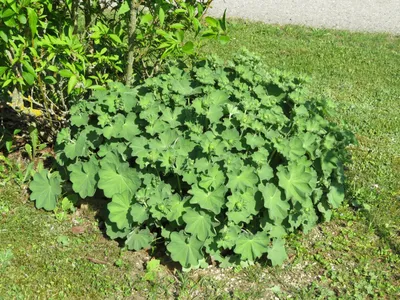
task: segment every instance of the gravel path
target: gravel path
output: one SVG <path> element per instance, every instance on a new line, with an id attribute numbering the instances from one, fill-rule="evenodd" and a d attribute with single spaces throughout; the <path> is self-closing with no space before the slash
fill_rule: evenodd
<path id="1" fill-rule="evenodd" d="M 298 24 L 308 26 L 341 29 L 347 29 L 355 31 L 384 32 L 388 32 L 396 34 L 400 34 L 400 0 L 214 0 L 213 7 L 210 11 L 210 15 L 221 16 L 226 7 L 228 17 L 236 17 L 269 23 L 288 24 Z"/>

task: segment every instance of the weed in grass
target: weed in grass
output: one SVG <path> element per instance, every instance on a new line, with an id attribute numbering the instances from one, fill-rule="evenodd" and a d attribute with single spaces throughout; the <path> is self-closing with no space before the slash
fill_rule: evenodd
<path id="1" fill-rule="evenodd" d="M 34 164 L 35 163 L 31 162 L 27 164 L 16 159 L 8 158 L 4 156 L 0 152 L 0 186 L 3 186 L 9 182 L 14 180 L 17 184 L 22 185 L 29 181 L 29 179 L 33 176 L 34 170 Z"/>
<path id="2" fill-rule="evenodd" d="M 0 202 L 0 220 L 1 218 L 1 217 L 6 215 L 10 210 L 8 206 L 9 205 L 7 205 L 4 203 Z"/>
<path id="3" fill-rule="evenodd" d="M 12 250 L 10 249 L 5 249 L 7 250 L 0 251 L 0 271 L 6 270 L 5 269 L 9 264 L 11 264 L 11 260 L 12 260 L 14 256 Z"/>
<path id="4" fill-rule="evenodd" d="M 143 278 L 143 279 L 151 282 L 155 282 L 157 278 L 157 275 L 160 269 L 160 260 L 156 259 L 153 259 L 149 261 L 146 266 L 146 272 Z"/>
<path id="5" fill-rule="evenodd" d="M 68 237 L 63 235 L 62 235 L 58 237 L 57 240 L 57 241 L 61 246 L 66 247 L 70 244 L 70 241 Z"/>

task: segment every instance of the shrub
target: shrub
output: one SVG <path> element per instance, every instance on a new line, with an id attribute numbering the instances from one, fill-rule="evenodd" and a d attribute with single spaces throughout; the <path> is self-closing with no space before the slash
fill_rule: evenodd
<path id="1" fill-rule="evenodd" d="M 353 136 L 328 120 L 333 104 L 327 100 L 309 98 L 303 80 L 277 71 L 267 72 L 258 59 L 248 54 L 240 54 L 231 62 L 225 64 L 216 58 L 210 58 L 189 67 L 181 62 L 170 64 L 167 73 L 146 80 L 143 85 L 130 89 L 119 83 L 113 83 L 108 90 L 96 92 L 93 98 L 77 103 L 71 110 L 71 127 L 62 130 L 58 136 L 57 160 L 65 180 L 71 182 L 73 191 L 82 198 L 103 195 L 111 200 L 108 205 L 107 234 L 112 238 L 124 238 L 127 249 L 136 250 L 165 244 L 170 257 L 187 269 L 205 265 L 210 257 L 224 266 L 242 262 L 253 262 L 265 254 L 274 266 L 280 264 L 287 258 L 284 245 L 284 236 L 299 229 L 307 232 L 321 220 L 330 220 L 332 209 L 339 207 L 344 198 L 344 184 L 343 163 L 346 159 L 345 147 L 353 140 Z M 38 199 L 37 191 L 43 193 L 40 206 L 52 209 L 60 192 L 57 187 L 60 180 L 58 173 L 41 172 L 36 175 L 30 187 L 35 193 L 33 198 Z"/>
<path id="2" fill-rule="evenodd" d="M 161 70 L 165 59 L 169 57 L 182 57 L 196 55 L 203 42 L 209 39 L 215 39 L 227 43 L 225 15 L 219 20 L 204 15 L 212 1 L 203 1 L 191 0 L 179 1 L 153 0 L 149 1 L 133 0 L 114 1 L 112 7 L 102 8 L 98 1 L 0 0 L 0 104 L 7 103 L 16 111 L 24 116 L 29 116 L 51 139 L 63 125 L 70 108 L 77 100 L 88 95 L 91 90 L 104 86 L 107 82 L 124 80 L 129 84 L 152 76 Z M 79 25 L 78 18 L 84 17 L 84 24 Z"/>

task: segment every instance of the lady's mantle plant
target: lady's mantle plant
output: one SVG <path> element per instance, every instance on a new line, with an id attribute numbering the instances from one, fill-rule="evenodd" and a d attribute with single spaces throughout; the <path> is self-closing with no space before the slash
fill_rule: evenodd
<path id="1" fill-rule="evenodd" d="M 80 102 L 71 109 L 70 127 L 61 131 L 57 139 L 57 160 L 62 173 L 45 171 L 36 174 L 30 187 L 32 191 L 31 197 L 39 208 L 54 209 L 61 192 L 61 173 L 65 182 L 70 181 L 74 192 L 82 198 L 103 195 L 110 200 L 108 207 L 107 234 L 112 238 L 123 238 L 128 249 L 139 250 L 164 243 L 171 258 L 187 269 L 205 265 L 209 258 L 226 266 L 232 263 L 253 262 L 264 255 L 275 265 L 281 264 L 287 257 L 284 245 L 284 236 L 298 229 L 308 231 L 321 220 L 330 220 L 332 210 L 342 203 L 344 196 L 343 162 L 346 158 L 345 146 L 353 141 L 353 136 L 328 120 L 331 107 L 330 101 L 309 98 L 300 80 L 278 72 L 268 73 L 257 58 L 244 54 L 226 64 L 214 58 L 203 61 L 194 66 L 187 66 L 180 62 L 170 65 L 168 73 L 146 80 L 143 85 L 130 89 L 119 83 L 111 84 L 109 90 L 97 91 L 92 99 Z"/>

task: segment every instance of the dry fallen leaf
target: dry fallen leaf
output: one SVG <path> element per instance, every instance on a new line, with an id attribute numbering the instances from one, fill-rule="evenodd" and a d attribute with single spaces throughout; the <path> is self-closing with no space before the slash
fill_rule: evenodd
<path id="1" fill-rule="evenodd" d="M 75 226 L 74 228 L 73 226 L 71 230 L 73 234 L 82 234 L 87 230 L 84 227 L 80 226 Z"/>

